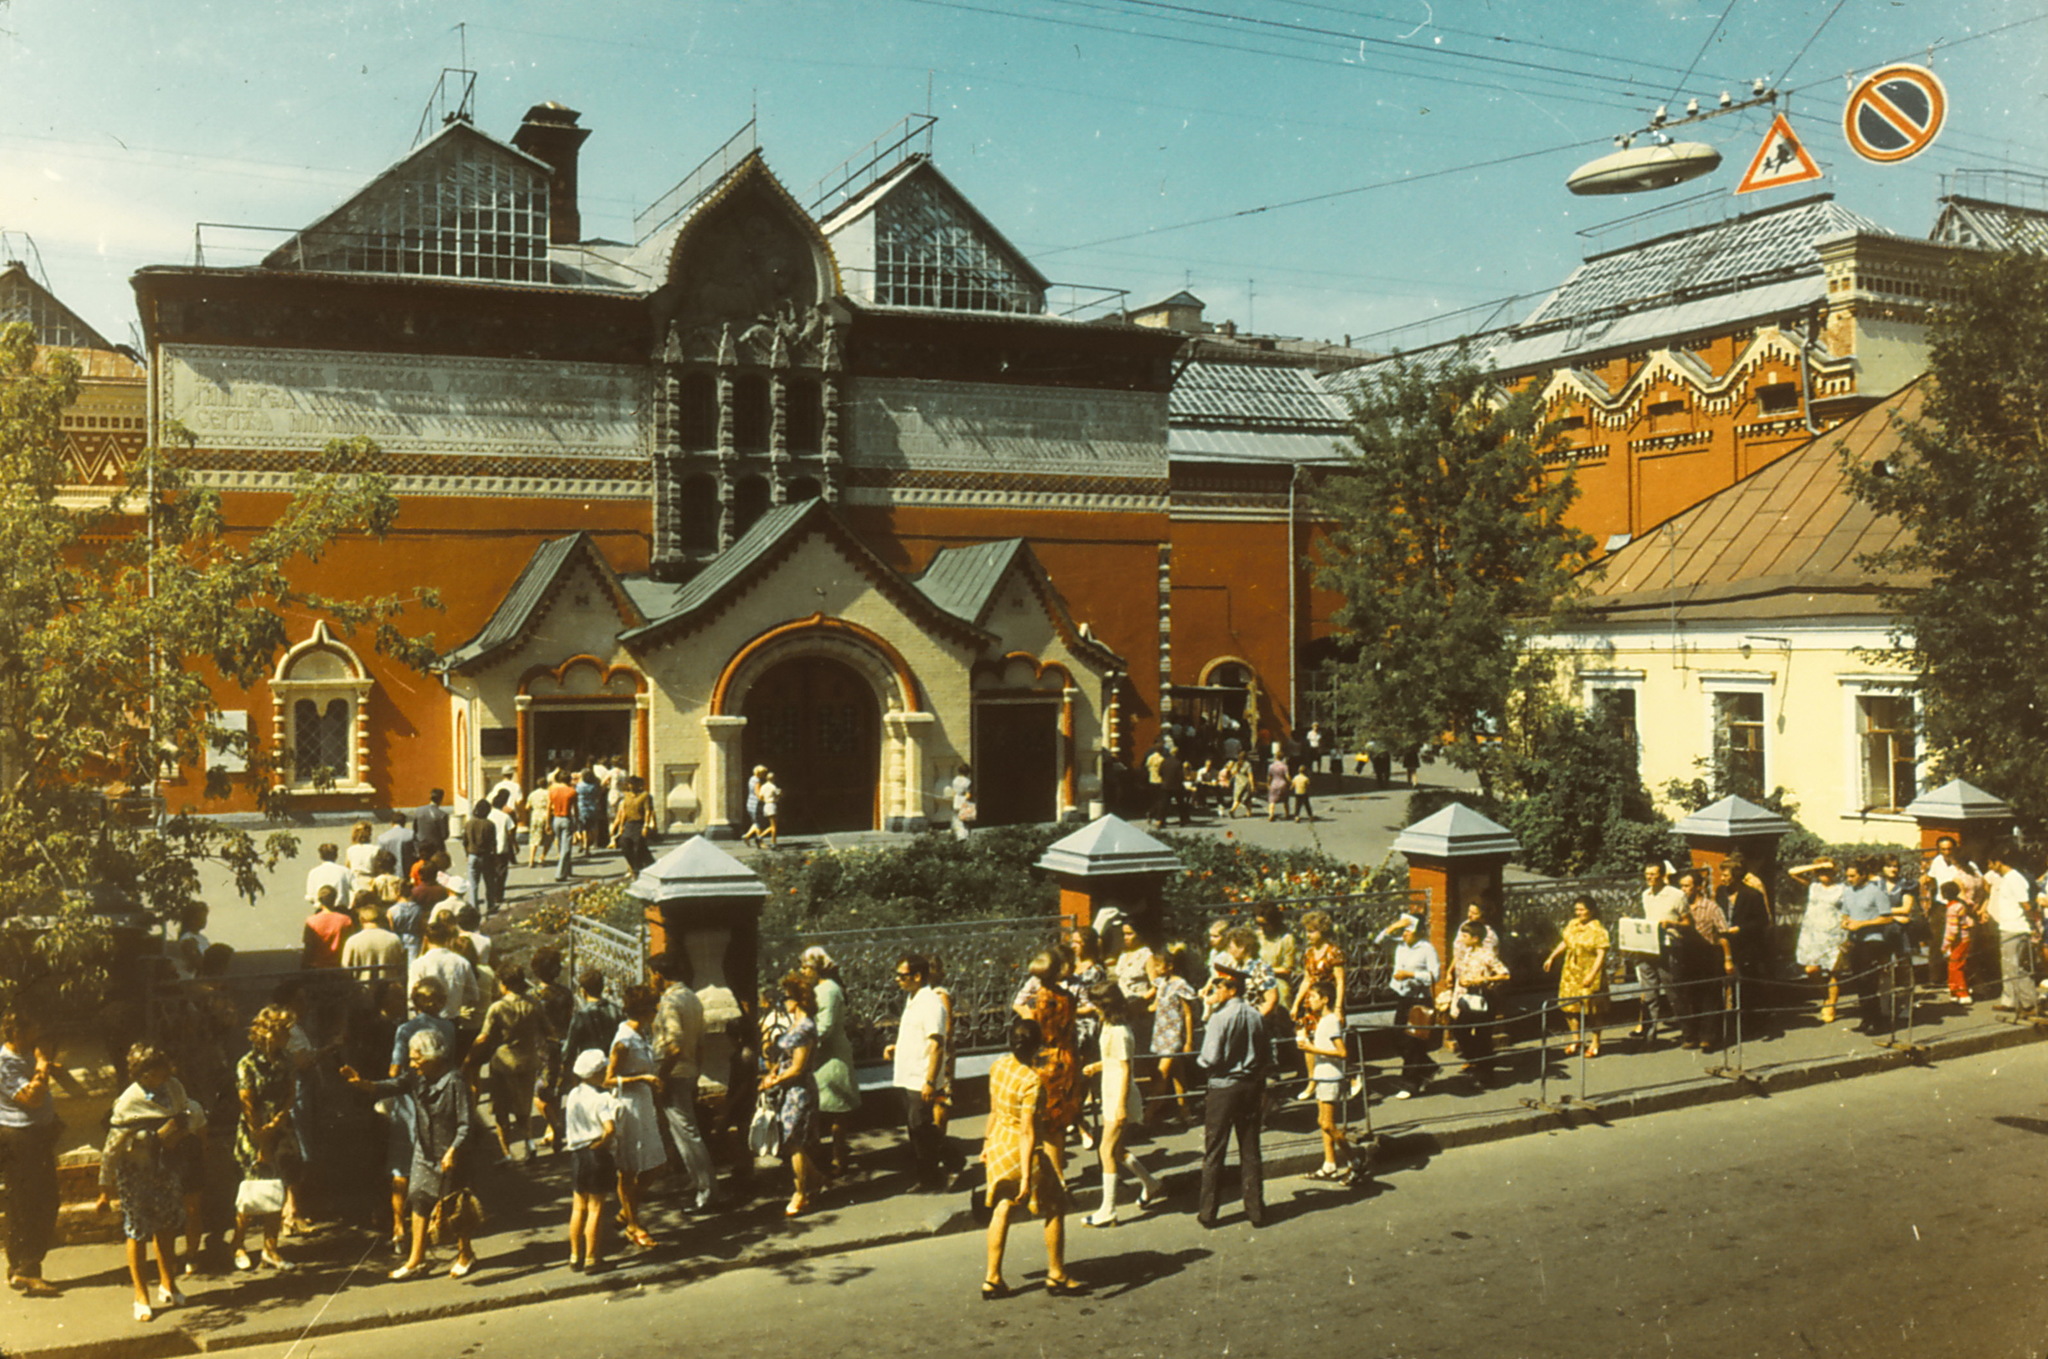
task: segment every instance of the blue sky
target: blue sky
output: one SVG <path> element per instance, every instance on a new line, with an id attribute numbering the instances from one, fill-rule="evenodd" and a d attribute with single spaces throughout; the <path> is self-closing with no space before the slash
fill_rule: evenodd
<path id="1" fill-rule="evenodd" d="M 32 236 L 54 289 L 112 339 L 126 339 L 134 312 L 127 277 L 144 264 L 190 262 L 195 221 L 292 227 L 311 222 L 408 149 L 440 68 L 460 64 L 462 23 L 482 129 L 508 138 L 528 105 L 554 99 L 583 111 L 585 233 L 630 238 L 630 218 L 758 110 L 767 161 L 797 193 L 930 96 L 938 164 L 1054 280 L 1129 290 L 1135 304 L 1190 286 L 1218 318 L 1318 339 L 1360 336 L 1556 284 L 1584 254 L 1629 237 L 1578 232 L 1650 208 L 1674 205 L 1638 232 L 1720 215 L 1770 116 L 1758 110 L 1688 131 L 1720 148 L 1725 164 L 1714 177 L 1656 194 L 1574 199 L 1562 181 L 1663 102 L 1743 93 L 1754 75 L 1785 79 L 1795 126 L 1829 177 L 1819 184 L 1736 199 L 1744 209 L 1822 189 L 1895 230 L 1921 235 L 1933 220 L 1943 172 L 1994 167 L 2046 175 L 2048 0 L 1519 0 L 1185 0 L 786 0 L 549 4 L 512 0 L 340 0 L 318 7 L 264 0 L 13 0 L 0 16 L 0 230 Z M 1950 97 L 1948 128 L 1928 152 L 1895 167 L 1859 162 L 1839 130 L 1847 73 L 1898 60 L 1931 61 Z M 210 247 L 209 264 L 251 260 Z M 1225 216 L 1327 194 L 1320 202 Z"/>

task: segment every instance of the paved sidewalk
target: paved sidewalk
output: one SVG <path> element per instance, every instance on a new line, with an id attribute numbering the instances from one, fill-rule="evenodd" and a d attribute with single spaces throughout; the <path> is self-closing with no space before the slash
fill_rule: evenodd
<path id="1" fill-rule="evenodd" d="M 787 1172 L 764 1166 L 744 1207 L 697 1217 L 677 1212 L 677 1195 L 658 1187 L 647 1219 L 660 1244 L 652 1251 L 623 1251 L 612 1273 L 577 1275 L 565 1268 L 566 1160 L 547 1159 L 497 1168 L 479 1185 L 492 1219 L 478 1245 L 480 1267 L 460 1283 L 440 1274 L 396 1285 L 382 1276 L 393 1263 L 374 1225 L 331 1226 L 286 1248 L 299 1267 L 290 1273 L 218 1273 L 189 1281 L 189 1305 L 141 1325 L 131 1320 L 124 1264 L 115 1245 L 60 1248 L 48 1262 L 48 1275 L 66 1288 L 58 1300 L 0 1297 L 0 1349 L 11 1355 L 166 1355 L 232 1348 L 527 1304 L 580 1293 L 685 1285 L 692 1278 L 735 1268 L 773 1269 L 798 1278 L 828 1279 L 854 1263 L 837 1260 L 866 1248 L 974 1228 L 964 1188 L 940 1195 L 914 1194 L 899 1137 L 878 1132 L 858 1138 L 855 1173 L 802 1219 L 782 1218 Z M 1915 1028 L 1898 1036 L 1925 1045 L 1918 1053 L 1856 1036 L 1845 1022 L 1822 1028 L 1807 1011 L 1788 1016 L 1783 1036 L 1708 1055 L 1680 1049 L 1670 1041 L 1643 1051 L 1614 1025 L 1598 1060 L 1564 1059 L 1561 1036 L 1527 1038 L 1503 1049 L 1498 1073 L 1486 1081 L 1448 1073 L 1423 1096 L 1352 1108 L 1353 1133 L 1373 1136 L 1378 1160 L 1422 1160 L 1451 1147 L 1712 1102 L 2037 1040 L 2036 1028 L 2001 1021 L 1986 1004 L 1966 1012 L 1946 1005 L 1920 1012 Z M 1125 1200 L 1125 1232 L 1142 1234 L 1152 1213 L 1193 1211 L 1199 1131 L 1183 1129 L 1137 1139 L 1135 1149 L 1169 1181 L 1169 1202 L 1146 1211 Z M 1303 1173 L 1321 1160 L 1310 1105 L 1289 1105 L 1273 1117 L 1265 1141 L 1269 1177 Z M 1099 1181 L 1092 1157 L 1073 1148 L 1069 1177 L 1083 1206 L 1093 1208 Z M 983 1129 L 977 1118 L 957 1120 L 954 1130 L 971 1157 Z M 452 1252 L 435 1253 L 444 1270 Z M 1746 1074 L 1727 1073 L 1738 1059 Z"/>

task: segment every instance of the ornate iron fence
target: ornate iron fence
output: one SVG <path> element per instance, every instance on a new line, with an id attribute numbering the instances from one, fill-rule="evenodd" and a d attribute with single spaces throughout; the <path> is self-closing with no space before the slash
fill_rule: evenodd
<path id="1" fill-rule="evenodd" d="M 1023 982 L 1031 955 L 1059 939 L 1061 916 L 957 922 L 854 931 L 810 932 L 764 936 L 759 944 L 760 974 L 764 986 L 795 967 L 802 952 L 813 944 L 824 948 L 837 964 L 847 1001 L 847 1028 L 858 1063 L 878 1062 L 893 1039 L 904 1000 L 895 980 L 895 963 L 907 952 L 938 960 L 945 986 L 953 998 L 955 1052 L 1001 1049 L 1011 1014 L 1011 1002 Z"/>
<path id="2" fill-rule="evenodd" d="M 1346 1009 L 1365 1009 L 1390 1002 L 1391 945 L 1377 942 L 1379 934 L 1410 912 L 1427 921 L 1431 896 L 1426 890 L 1398 889 L 1382 892 L 1212 904 L 1166 911 L 1163 923 L 1168 942 L 1184 942 L 1200 966 L 1208 955 L 1207 930 L 1211 921 L 1220 917 L 1256 930 L 1256 913 L 1271 906 L 1281 910 L 1286 927 L 1301 939 L 1300 919 L 1309 912 L 1320 910 L 1331 916 L 1334 936 L 1346 954 Z"/>
<path id="3" fill-rule="evenodd" d="M 630 931 L 593 919 L 572 915 L 569 921 L 569 944 L 566 976 L 573 978 L 585 969 L 596 968 L 607 978 L 609 995 L 621 997 L 627 987 L 644 983 L 647 978 L 646 924 L 638 921 Z"/>
<path id="4" fill-rule="evenodd" d="M 1571 918 L 1573 902 L 1582 894 L 1593 898 L 1599 917 L 1613 934 L 1617 917 L 1640 913 L 1641 880 L 1628 874 L 1513 883 L 1505 885 L 1498 924 L 1502 957 L 1513 977 L 1512 989 L 1539 989 L 1544 985 L 1542 963 L 1558 943 L 1564 924 Z"/>

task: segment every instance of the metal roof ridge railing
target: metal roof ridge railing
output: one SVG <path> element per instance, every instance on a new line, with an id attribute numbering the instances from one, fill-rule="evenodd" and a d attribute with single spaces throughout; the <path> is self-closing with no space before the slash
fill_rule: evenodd
<path id="1" fill-rule="evenodd" d="M 751 116 L 745 124 L 687 174 L 672 188 L 634 217 L 635 247 L 643 243 L 689 210 L 746 155 L 757 149 L 757 119 Z"/>

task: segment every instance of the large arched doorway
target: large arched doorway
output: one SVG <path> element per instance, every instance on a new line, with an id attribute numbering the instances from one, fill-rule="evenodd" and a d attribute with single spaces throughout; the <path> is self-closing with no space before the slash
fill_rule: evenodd
<path id="1" fill-rule="evenodd" d="M 803 655 L 777 663 L 748 688 L 743 709 L 742 759 L 746 770 L 766 764 L 782 790 L 779 831 L 786 834 L 875 829 L 880 766 L 880 705 L 870 684 L 853 667 L 825 656 Z"/>

